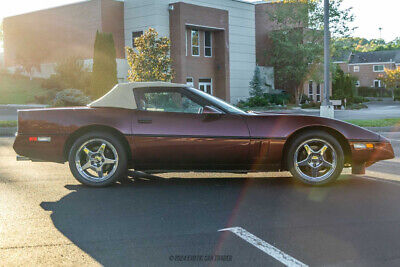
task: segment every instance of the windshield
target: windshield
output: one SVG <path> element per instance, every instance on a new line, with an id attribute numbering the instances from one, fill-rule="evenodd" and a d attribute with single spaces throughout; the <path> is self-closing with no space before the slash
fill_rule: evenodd
<path id="1" fill-rule="evenodd" d="M 197 89 L 193 88 L 187 88 L 190 90 L 194 93 L 206 99 L 214 104 L 218 107 L 220 107 L 230 113 L 237 114 L 247 114 L 246 112 L 222 100 L 209 94 Z"/>

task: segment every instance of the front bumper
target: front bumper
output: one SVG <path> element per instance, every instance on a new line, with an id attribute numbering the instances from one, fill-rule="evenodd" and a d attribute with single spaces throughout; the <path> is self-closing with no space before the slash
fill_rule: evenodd
<path id="1" fill-rule="evenodd" d="M 353 174 L 365 174 L 365 168 L 370 166 L 379 161 L 391 159 L 395 157 L 394 151 L 390 142 L 386 138 L 382 137 L 380 142 L 352 142 L 350 143 L 352 154 L 352 160 Z M 356 148 L 359 143 L 373 144 L 373 148 L 359 149 Z"/>

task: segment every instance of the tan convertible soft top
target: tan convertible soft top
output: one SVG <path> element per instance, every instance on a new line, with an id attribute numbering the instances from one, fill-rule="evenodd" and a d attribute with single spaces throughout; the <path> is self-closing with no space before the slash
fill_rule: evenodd
<path id="1" fill-rule="evenodd" d="M 137 109 L 137 105 L 135 99 L 133 91 L 134 88 L 164 87 L 187 87 L 187 85 L 182 84 L 178 84 L 163 82 L 135 82 L 131 83 L 122 83 L 118 84 L 106 94 L 102 97 L 87 105 L 90 107 L 112 107 L 130 109 Z"/>

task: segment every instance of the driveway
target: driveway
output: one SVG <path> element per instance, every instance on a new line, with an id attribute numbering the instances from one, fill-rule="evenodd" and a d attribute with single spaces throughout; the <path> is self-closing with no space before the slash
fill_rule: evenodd
<path id="1" fill-rule="evenodd" d="M 186 179 L 173 178 L 165 181 L 144 181 L 98 189 L 82 186 L 73 179 L 66 165 L 46 163 L 16 162 L 12 147 L 13 138 L 0 138 L 0 265 L 36 265 L 175 266 L 282 266 L 282 263 L 292 266 L 393 266 L 400 265 L 400 184 L 394 180 L 400 179 L 400 133 L 386 134 L 394 144 L 397 158 L 369 168 L 366 176 L 343 175 L 332 186 L 315 188 L 295 183 L 285 172 L 275 179 L 273 174 L 259 174 L 260 178 L 223 174 L 224 179 L 212 179 L 214 174 L 185 174 Z M 379 176 L 390 176 L 393 180 L 380 180 Z M 170 174 L 174 177 L 182 177 L 182 174 Z"/>

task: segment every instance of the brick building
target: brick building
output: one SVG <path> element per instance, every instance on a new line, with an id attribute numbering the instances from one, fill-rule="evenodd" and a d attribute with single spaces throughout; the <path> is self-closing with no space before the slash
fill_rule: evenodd
<path id="1" fill-rule="evenodd" d="M 346 57 L 339 60 L 335 60 L 335 63 L 339 65 L 344 72 L 352 75 L 353 76 L 357 77 L 357 87 L 366 87 L 383 88 L 384 86 L 379 79 L 379 75 L 383 74 L 385 69 L 394 69 L 400 66 L 400 50 L 390 50 L 388 51 L 375 51 L 371 52 L 349 53 Z"/>

